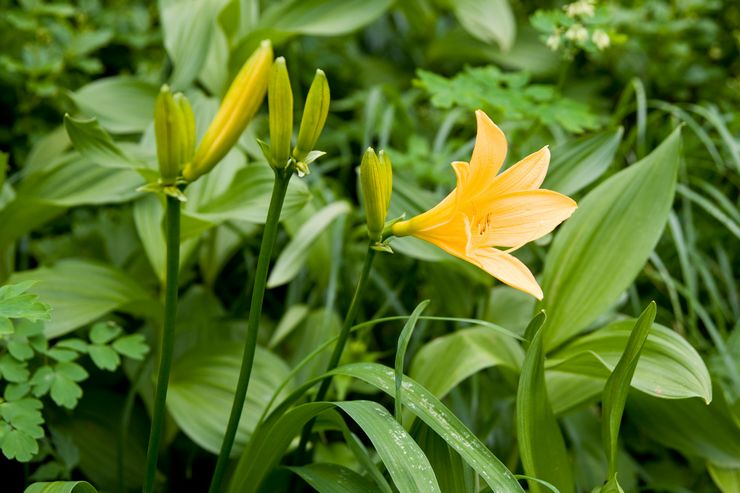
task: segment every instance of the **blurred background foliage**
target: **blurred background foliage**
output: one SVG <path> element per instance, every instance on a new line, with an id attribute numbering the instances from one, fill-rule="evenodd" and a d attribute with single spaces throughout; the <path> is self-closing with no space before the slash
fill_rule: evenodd
<path id="1" fill-rule="evenodd" d="M 510 0 L 200 0 L 43 2 L 39 0 L 0 1 L 0 282 L 40 281 L 30 289 L 52 308 L 52 319 L 19 335 L 24 345 L 42 332 L 47 341 L 19 354 L 5 338 L 1 366 L 6 404 L 32 393 L 39 406 L 0 412 L 9 427 L 16 411 L 43 428 L 3 452 L 28 464 L 2 459 L 3 477 L 13 492 L 30 480 L 86 478 L 105 491 L 136 489 L 141 483 L 153 364 L 141 339 L 115 347 L 116 338 L 140 334 L 155 348 L 163 274 L 162 203 L 134 191 L 156 170 L 152 124 L 153 100 L 164 81 L 192 100 L 201 136 L 233 74 L 261 39 L 269 37 L 287 60 L 299 108 L 317 66 L 327 72 L 332 92 L 331 114 L 318 146 L 328 154 L 306 179 L 292 183 L 270 280 L 252 393 L 237 444 L 242 448 L 273 391 L 296 363 L 337 332 L 358 273 L 366 240 L 355 172 L 364 147 L 385 148 L 395 164 L 391 217 L 424 211 L 455 184 L 449 162 L 468 159 L 473 145 L 475 109 L 482 108 L 503 128 L 510 143 L 508 165 L 546 144 L 554 156 L 545 186 L 580 199 L 600 183 L 648 155 L 681 123 L 683 140 L 675 200 L 657 244 L 628 288 L 583 329 L 592 334 L 639 314 L 652 299 L 658 303 L 656 322 L 689 341 L 697 380 L 668 401 L 634 391 L 628 401 L 620 452 L 620 482 L 626 491 L 735 492 L 740 481 L 740 300 L 738 293 L 740 150 L 740 3 L 729 0 L 672 0 L 559 3 Z M 161 471 L 172 489 L 205 487 L 221 437 L 215 423 L 226 422 L 241 349 L 225 342 L 241 339 L 271 180 L 254 138 L 268 135 L 264 112 L 212 175 L 191 187 L 183 219 L 181 310 L 171 392 L 167 458 Z M 510 469 L 520 471 L 514 426 L 516 389 L 522 351 L 516 341 L 460 323 L 421 319 L 409 345 L 410 375 L 444 396 L 444 402 Z M 535 309 L 534 300 L 498 284 L 481 272 L 411 238 L 392 242 L 397 254 L 380 256 L 360 320 L 409 314 L 421 299 L 432 299 L 425 315 L 477 318 L 521 334 Z M 603 482 L 607 463 L 600 445 L 598 393 L 605 379 L 602 368 L 591 375 L 582 368 L 569 371 L 589 380 L 571 382 L 584 395 L 566 399 L 574 387 L 549 388 L 575 470 L 575 491 L 589 491 Z M 345 362 L 378 361 L 391 365 L 402 321 L 358 333 L 345 355 Z M 317 447 L 316 460 L 357 468 L 356 459 L 338 433 L 329 430 Z M 548 236 L 518 252 L 536 274 L 541 273 L 552 243 Z M 584 348 L 599 352 L 585 336 L 547 351 L 553 367 Z M 371 387 L 341 376 L 334 398 L 379 394 Z M 445 389 L 440 374 L 428 373 L 438 355 L 458 353 L 448 364 L 459 370 Z M 290 387 L 320 373 L 329 355 L 323 354 L 293 377 Z M 51 370 L 69 393 L 34 387 Z M 81 134 L 105 145 L 86 148 Z M 103 336 L 102 322 L 112 324 L 113 337 Z M 596 378 L 596 394 L 581 388 Z M 604 266 L 604 278 L 620 267 Z M 64 112 L 76 117 L 62 126 Z M 709 407 L 698 397 L 714 397 Z"/>

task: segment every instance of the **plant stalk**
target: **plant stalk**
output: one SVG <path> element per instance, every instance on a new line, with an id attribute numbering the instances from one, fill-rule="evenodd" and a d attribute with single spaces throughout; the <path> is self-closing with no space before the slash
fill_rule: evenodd
<path id="1" fill-rule="evenodd" d="M 371 246 L 372 242 L 368 247 L 361 274 L 340 332 L 339 337 L 333 351 L 326 371 L 329 372 L 335 369 L 338 365 L 360 305 L 360 301 L 367 286 L 372 265 L 376 252 Z M 315 420 L 312 420 L 303 428 L 296 456 L 301 463 L 305 458 L 306 448 Z M 332 377 L 323 379 L 316 396 L 315 402 L 324 400 L 331 384 Z"/>
<path id="2" fill-rule="evenodd" d="M 269 265 L 272 252 L 276 239 L 281 212 L 292 172 L 292 168 L 275 170 L 275 180 L 260 247 L 251 299 L 246 337 L 239 378 L 227 427 L 208 493 L 216 493 L 220 492 L 221 485 L 229 460 L 245 401 L 253 364 Z"/>
<path id="3" fill-rule="evenodd" d="M 174 197 L 166 196 L 166 270 L 164 319 L 160 351 L 160 357 L 153 413 L 147 452 L 146 470 L 143 488 L 143 493 L 152 493 L 154 485 L 161 437 L 166 414 L 166 400 L 168 384 L 172 361 L 178 296 L 178 282 L 180 243 L 180 201 Z"/>

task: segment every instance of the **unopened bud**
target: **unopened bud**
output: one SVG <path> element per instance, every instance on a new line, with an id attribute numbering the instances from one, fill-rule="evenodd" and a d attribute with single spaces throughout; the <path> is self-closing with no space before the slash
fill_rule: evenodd
<path id="1" fill-rule="evenodd" d="M 293 127 L 293 97 L 288 73 L 284 57 L 279 57 L 273 64 L 270 76 L 268 92 L 270 142 L 270 156 L 273 166 L 280 169 L 287 167 L 290 157 L 291 142 Z"/>
<path id="2" fill-rule="evenodd" d="M 155 103 L 155 134 L 161 182 L 166 185 L 174 185 L 179 175 L 181 167 L 192 158 L 195 135 L 195 125 L 193 113 L 187 100 L 182 94 L 173 95 L 169 87 L 165 84 L 161 89 Z"/>
<path id="3" fill-rule="evenodd" d="M 325 74 L 318 68 L 307 97 L 296 143 L 293 153 L 293 157 L 299 162 L 304 162 L 311 151 L 312 151 L 320 135 L 325 123 L 328 114 L 330 98 L 329 86 Z"/>
<path id="4" fill-rule="evenodd" d="M 212 169 L 229 151 L 234 145 L 245 129 L 249 121 L 259 109 L 266 93 L 273 53 L 270 41 L 265 39 L 245 63 L 232 83 L 222 101 L 221 106 L 197 148 L 193 161 L 186 166 L 183 172 L 183 176 L 187 181 L 191 182 Z"/>
<path id="5" fill-rule="evenodd" d="M 371 240 L 376 241 L 381 241 L 391 195 L 392 185 L 392 169 L 390 159 L 382 150 L 378 156 L 372 148 L 368 148 L 363 157 L 360 167 L 360 178 L 366 214 L 368 233 Z"/>

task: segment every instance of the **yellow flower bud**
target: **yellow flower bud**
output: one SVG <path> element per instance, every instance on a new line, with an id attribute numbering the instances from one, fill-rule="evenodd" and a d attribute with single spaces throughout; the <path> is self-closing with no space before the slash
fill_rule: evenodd
<path id="1" fill-rule="evenodd" d="M 269 122 L 270 134 L 270 151 L 271 163 L 274 167 L 282 169 L 289 164 L 293 122 L 293 97 L 288 73 L 284 57 L 280 57 L 275 60 L 271 71 L 268 89 Z"/>
<path id="2" fill-rule="evenodd" d="M 182 166 L 192 158 L 195 135 L 195 125 L 193 113 L 187 100 L 182 94 L 173 95 L 169 87 L 164 84 L 155 102 L 155 133 L 161 182 L 166 185 L 173 185 L 178 177 Z"/>
<path id="3" fill-rule="evenodd" d="M 293 151 L 293 157 L 299 162 L 303 162 L 312 150 L 318 139 L 324 126 L 328 113 L 330 98 L 329 86 L 323 70 L 317 69 L 312 85 L 307 96 L 296 145 Z"/>
<path id="4" fill-rule="evenodd" d="M 363 157 L 360 167 L 360 178 L 366 213 L 368 233 L 371 240 L 376 241 L 381 241 L 391 195 L 392 185 L 392 169 L 389 157 L 381 150 L 379 157 L 372 148 L 368 148 Z"/>
<path id="5" fill-rule="evenodd" d="M 265 39 L 245 63 L 227 91 L 220 108 L 213 120 L 196 151 L 193 161 L 186 166 L 183 172 L 183 176 L 187 181 L 191 182 L 212 169 L 228 152 L 234 145 L 245 129 L 249 121 L 259 109 L 266 93 L 270 70 L 273 59 L 273 53 L 270 41 Z"/>

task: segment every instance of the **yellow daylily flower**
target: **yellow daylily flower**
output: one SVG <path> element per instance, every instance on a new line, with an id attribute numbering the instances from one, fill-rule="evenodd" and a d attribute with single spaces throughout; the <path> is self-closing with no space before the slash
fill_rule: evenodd
<path id="1" fill-rule="evenodd" d="M 434 208 L 408 220 L 395 223 L 390 230 L 394 236 L 413 236 L 431 243 L 451 254 L 469 262 L 484 270 L 502 282 L 540 299 L 544 296 L 541 289 L 528 267 L 510 253 L 527 243 L 546 235 L 575 211 L 577 205 L 571 198 L 556 192 L 539 188 L 545 177 L 551 156 L 547 146 L 526 157 L 502 173 L 498 174 L 506 156 L 507 142 L 503 133 L 482 110 L 478 110 L 476 142 L 470 162 L 453 162 L 452 166 L 457 178 L 456 188 Z"/>

